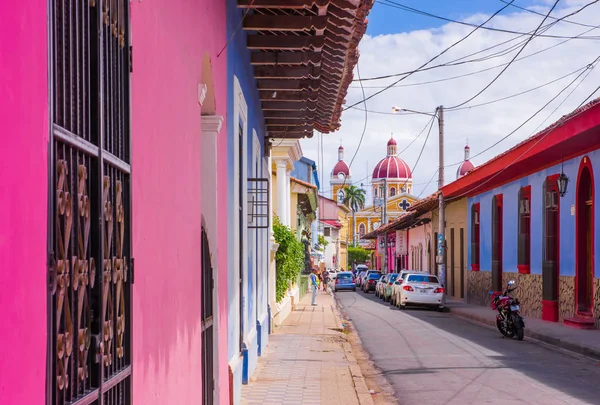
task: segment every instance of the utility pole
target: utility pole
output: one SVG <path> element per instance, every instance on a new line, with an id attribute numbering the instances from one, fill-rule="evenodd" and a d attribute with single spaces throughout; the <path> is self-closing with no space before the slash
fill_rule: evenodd
<path id="1" fill-rule="evenodd" d="M 445 257 L 445 216 L 444 197 L 441 190 L 444 185 L 444 113 L 443 106 L 439 106 L 437 109 L 437 115 L 439 127 L 439 156 L 438 189 L 438 213 L 439 221 L 438 230 L 437 253 L 438 275 L 445 287 L 447 286 L 447 279 Z"/>
<path id="2" fill-rule="evenodd" d="M 382 213 L 382 226 L 385 226 L 387 223 L 387 180 L 388 179 L 384 178 L 383 202 Z M 384 266 L 383 265 L 384 270 L 384 274 L 388 274 L 388 254 L 387 237 L 387 233 L 384 233 L 384 254 L 383 258 Z"/>

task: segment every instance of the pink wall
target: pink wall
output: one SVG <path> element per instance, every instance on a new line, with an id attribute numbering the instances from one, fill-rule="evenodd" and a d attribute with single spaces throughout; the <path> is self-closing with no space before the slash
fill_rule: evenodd
<path id="1" fill-rule="evenodd" d="M 0 16 L 4 16 L 0 25 L 0 118 L 2 125 L 0 133 L 2 157 L 0 161 L 0 317 L 2 324 L 0 331 L 0 404 L 43 404 L 45 399 L 46 328 L 46 279 L 45 275 L 47 228 L 47 181 L 48 103 L 46 10 L 45 3 L 32 0 L 0 1 Z"/>
<path id="2" fill-rule="evenodd" d="M 215 54 L 225 45 L 225 1 L 155 0 L 131 3 L 132 17 L 133 72 L 132 76 L 133 180 L 133 253 L 136 260 L 136 278 L 134 286 L 134 360 L 133 379 L 135 404 L 197 404 L 201 402 L 200 255 L 201 214 L 200 207 L 200 107 L 198 101 L 198 85 L 201 81 L 203 54 L 208 51 L 212 62 L 217 115 L 225 115 L 226 101 L 226 51 L 218 59 Z M 228 403 L 227 342 L 227 282 L 226 249 L 219 252 L 219 316 L 218 335 L 220 358 L 215 360 L 220 366 L 220 403 Z M 226 184 L 226 127 L 219 138 L 221 184 Z M 226 245 L 226 229 L 224 225 L 218 232 L 222 247 Z M 222 213 L 224 219 L 227 204 L 220 204 Z M 222 187 L 220 195 L 226 202 L 226 190 Z"/>

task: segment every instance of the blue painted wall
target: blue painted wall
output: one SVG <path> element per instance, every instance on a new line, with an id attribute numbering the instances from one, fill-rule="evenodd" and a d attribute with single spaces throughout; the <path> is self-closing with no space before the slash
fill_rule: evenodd
<path id="1" fill-rule="evenodd" d="M 469 198 L 469 213 L 473 204 L 480 203 L 480 265 L 481 271 L 491 271 L 491 225 L 492 219 L 491 215 L 492 201 L 494 195 L 503 194 L 503 272 L 517 272 L 518 202 L 518 194 L 521 187 L 531 185 L 531 258 L 530 269 L 532 274 L 542 274 L 543 234 L 543 185 L 546 178 L 561 171 L 561 165 L 556 165 L 517 180 L 476 196 Z M 570 180 L 566 195 L 560 199 L 560 274 L 564 276 L 575 276 L 575 215 L 571 215 L 571 207 L 575 202 L 577 177 L 581 161 L 584 155 L 564 162 L 564 172 Z M 596 199 L 600 192 L 600 149 L 586 154 L 592 163 L 594 179 L 595 195 Z M 595 231 L 594 248 L 596 252 L 600 251 L 600 204 L 596 203 L 594 207 L 595 223 Z M 595 277 L 600 277 L 600 255 L 595 255 Z M 468 240 L 471 241 L 471 216 L 468 214 Z M 468 269 L 471 265 L 471 246 L 468 242 Z"/>
<path id="2" fill-rule="evenodd" d="M 320 187 L 317 171 L 316 163 L 312 160 L 306 157 L 302 157 L 302 158 L 294 163 L 294 169 L 291 173 L 291 176 L 303 181 L 317 186 L 318 190 Z"/>
<path id="3" fill-rule="evenodd" d="M 254 147 L 253 142 L 255 131 L 259 142 L 260 155 L 258 161 L 259 173 L 262 173 L 264 154 L 264 121 L 253 69 L 250 63 L 250 53 L 246 46 L 247 36 L 244 30 L 239 29 L 244 10 L 237 9 L 237 0 L 227 0 L 227 40 L 231 40 L 226 49 L 227 55 L 228 101 L 227 109 L 228 133 L 228 193 L 230 197 L 228 207 L 231 219 L 236 208 L 234 198 L 234 179 L 237 174 L 233 172 L 235 158 L 234 153 L 234 129 L 239 125 L 234 120 L 234 106 L 235 102 L 234 87 L 234 77 L 238 78 L 248 109 L 247 142 L 244 146 L 248 177 L 253 176 L 256 170 L 253 166 Z M 244 307 L 243 332 L 247 350 L 244 355 L 243 376 L 235 375 L 234 380 L 236 403 L 239 396 L 240 383 L 247 380 L 255 369 L 259 351 L 258 344 L 259 340 L 265 346 L 267 342 L 266 327 L 262 328 L 264 333 L 259 339 L 260 321 L 264 322 L 267 313 L 267 287 L 268 280 L 264 262 L 266 255 L 268 230 L 249 229 L 247 243 L 244 249 L 244 258 L 247 263 L 247 269 L 243 275 L 246 285 L 242 299 Z M 236 355 L 239 347 L 239 338 L 234 331 L 238 320 L 239 307 L 235 305 L 239 291 L 238 281 L 233 279 L 234 269 L 238 264 L 230 260 L 229 299 L 231 305 L 229 312 L 229 357 Z M 229 220 L 229 246 L 233 246 L 235 234 L 239 225 Z M 246 222 L 246 212 L 241 220 Z"/>

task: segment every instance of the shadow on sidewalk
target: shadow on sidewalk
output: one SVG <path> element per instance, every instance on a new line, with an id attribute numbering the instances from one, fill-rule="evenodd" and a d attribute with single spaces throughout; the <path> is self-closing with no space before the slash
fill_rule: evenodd
<path id="1" fill-rule="evenodd" d="M 503 338 L 497 330 L 490 328 L 485 328 L 449 313 L 440 313 L 427 309 L 413 308 L 402 310 L 392 307 L 372 295 L 363 295 L 365 298 L 382 304 L 382 317 L 389 311 L 399 312 L 458 338 L 468 342 L 470 350 L 481 353 L 492 352 L 485 357 L 495 363 L 494 365 L 474 367 L 484 369 L 510 369 L 523 374 L 539 382 L 587 403 L 596 404 L 600 403 L 600 363 L 589 358 L 571 355 L 530 340 L 520 341 Z M 403 368 L 386 370 L 385 374 L 392 375 L 396 374 L 400 375 L 421 374 L 433 375 L 440 371 L 464 368 L 463 367 L 421 367 L 409 369 Z M 418 344 L 410 341 L 406 345 Z M 495 315 L 491 309 L 487 309 L 492 315 Z M 487 308 L 479 307 L 478 311 Z M 597 331 L 582 331 L 595 333 Z"/>

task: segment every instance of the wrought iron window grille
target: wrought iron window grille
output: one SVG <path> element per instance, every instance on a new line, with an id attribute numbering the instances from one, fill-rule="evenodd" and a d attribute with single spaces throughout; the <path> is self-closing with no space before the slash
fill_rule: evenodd
<path id="1" fill-rule="evenodd" d="M 270 210 L 269 203 L 269 196 L 270 184 L 268 178 L 248 178 L 248 185 L 247 189 L 248 195 L 248 229 L 266 229 L 270 227 L 269 214 Z"/>

